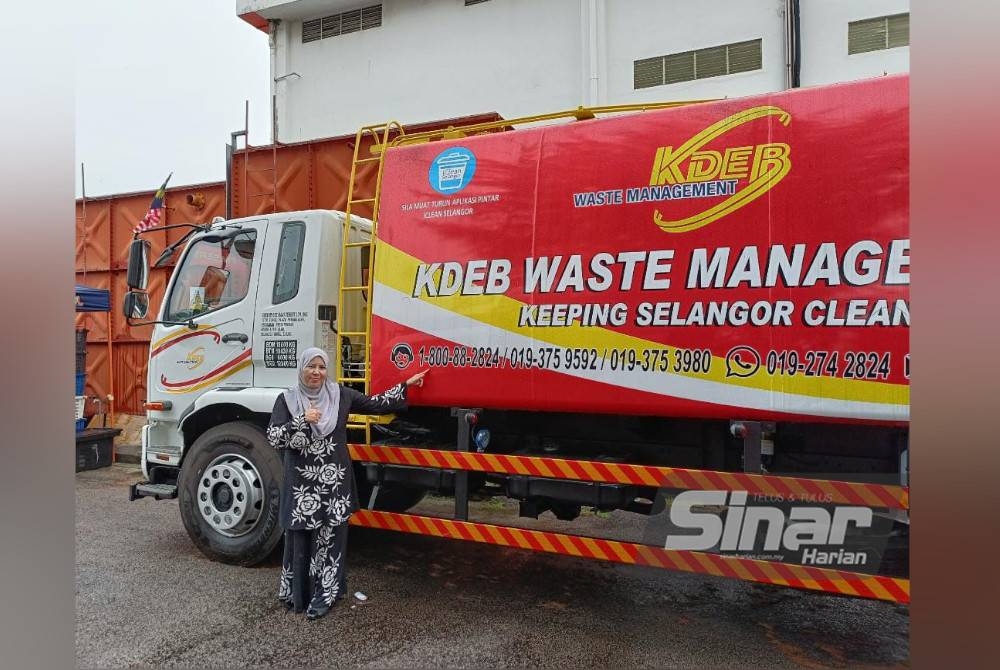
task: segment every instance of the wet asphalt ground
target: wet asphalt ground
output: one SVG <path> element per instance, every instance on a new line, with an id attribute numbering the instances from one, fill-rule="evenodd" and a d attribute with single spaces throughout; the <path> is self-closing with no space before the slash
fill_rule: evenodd
<path id="1" fill-rule="evenodd" d="M 280 561 L 277 555 L 254 569 L 209 562 L 191 543 L 180 521 L 176 501 L 127 500 L 127 485 L 142 478 L 136 466 L 120 464 L 76 475 L 76 657 L 78 667 L 268 667 L 407 668 L 411 667 L 850 668 L 908 667 L 909 609 L 894 604 L 836 597 L 708 577 L 353 527 L 350 532 L 348 591 L 364 591 L 370 599 L 362 604 L 350 598 L 315 623 L 285 610 L 275 599 Z M 609 516 L 589 514 L 568 525 L 552 519 L 518 520 L 520 526 L 622 538 L 620 527 L 636 524 L 635 515 L 619 512 Z M 516 517 L 513 509 L 493 502 L 472 505 L 471 520 L 495 522 Z M 442 499 L 430 499 L 415 512 L 448 516 L 452 505 Z"/>

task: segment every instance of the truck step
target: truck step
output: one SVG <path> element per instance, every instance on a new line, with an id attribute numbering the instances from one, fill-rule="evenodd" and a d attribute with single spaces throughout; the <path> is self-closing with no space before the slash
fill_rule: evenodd
<path id="1" fill-rule="evenodd" d="M 168 499 L 173 499 L 177 497 L 177 486 L 172 484 L 155 484 L 147 482 L 142 482 L 130 485 L 129 496 L 130 501 L 145 497 L 152 497 L 157 500 Z"/>

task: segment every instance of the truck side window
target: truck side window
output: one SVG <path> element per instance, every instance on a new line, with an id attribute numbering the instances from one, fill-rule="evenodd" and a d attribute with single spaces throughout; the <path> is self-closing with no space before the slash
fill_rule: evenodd
<path id="1" fill-rule="evenodd" d="M 238 302 L 244 298 L 248 291 L 255 250 L 256 231 L 250 230 L 219 242 L 195 241 L 184 258 L 182 266 L 176 271 L 177 276 L 168 300 L 165 321 L 184 321 L 194 317 Z"/>
<path id="2" fill-rule="evenodd" d="M 305 225 L 300 222 L 292 222 L 283 224 L 279 247 L 272 298 L 272 304 L 278 304 L 290 300 L 296 296 L 299 289 L 300 275 L 305 234 Z"/>

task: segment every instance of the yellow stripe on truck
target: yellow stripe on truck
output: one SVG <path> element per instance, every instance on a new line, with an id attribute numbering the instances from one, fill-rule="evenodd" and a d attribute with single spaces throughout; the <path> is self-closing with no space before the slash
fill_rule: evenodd
<path id="1" fill-rule="evenodd" d="M 538 341 L 561 347 L 593 347 L 599 349 L 630 349 L 638 352 L 647 349 L 673 346 L 598 327 L 583 327 L 576 323 L 556 329 L 526 329 L 520 332 L 509 324 L 517 323 L 519 311 L 527 303 L 502 295 L 478 295 L 471 297 L 453 295 L 415 298 L 462 316 L 508 332 L 529 335 Z M 909 385 L 841 378 L 770 375 L 765 370 L 751 378 L 727 377 L 724 357 L 714 355 L 710 371 L 690 374 L 669 372 L 663 374 L 688 377 L 740 387 L 820 398 L 880 403 L 886 405 L 909 407 Z M 412 296 L 414 279 L 419 265 L 424 262 L 380 240 L 376 259 L 375 282 Z"/>

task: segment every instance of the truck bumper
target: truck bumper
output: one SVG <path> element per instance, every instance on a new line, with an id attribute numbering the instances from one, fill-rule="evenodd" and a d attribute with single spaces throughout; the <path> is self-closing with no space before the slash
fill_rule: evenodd
<path id="1" fill-rule="evenodd" d="M 169 438 L 168 428 L 174 425 L 160 422 L 155 426 L 148 423 L 141 429 L 141 450 L 142 472 L 149 479 L 151 475 L 150 469 L 157 466 L 164 466 L 178 468 L 180 463 L 182 447 L 166 444 Z"/>

